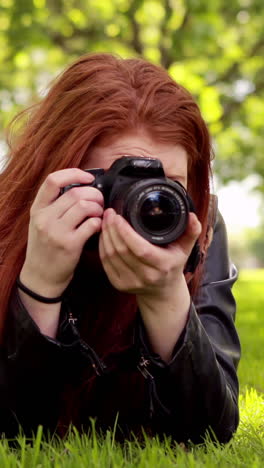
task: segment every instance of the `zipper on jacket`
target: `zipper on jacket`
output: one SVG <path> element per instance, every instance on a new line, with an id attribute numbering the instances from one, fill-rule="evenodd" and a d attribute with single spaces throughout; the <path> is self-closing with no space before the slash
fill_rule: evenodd
<path id="1" fill-rule="evenodd" d="M 68 323 L 71 324 L 75 326 L 75 321 L 76 323 L 78 319 L 77 318 L 73 316 L 72 312 L 69 312 L 68 317 Z"/>
<path id="2" fill-rule="evenodd" d="M 144 377 L 144 378 L 148 379 L 153 379 L 153 377 L 151 373 L 149 371 L 147 367 L 148 367 L 150 363 L 151 362 L 147 359 L 142 355 L 141 354 L 140 360 L 137 366 L 137 367 L 141 373 Z"/>
<path id="3" fill-rule="evenodd" d="M 149 385 L 149 392 L 150 404 L 149 411 L 150 419 L 152 419 L 154 412 L 154 399 L 162 409 L 163 411 L 167 416 L 170 415 L 170 411 L 164 405 L 160 400 L 159 396 L 158 396 L 156 388 L 155 379 L 148 369 L 148 365 L 149 366 L 151 362 L 148 358 L 147 360 L 144 355 L 141 355 L 141 357 L 137 367 L 146 380 L 148 381 Z"/>
<path id="4" fill-rule="evenodd" d="M 154 379 L 153 375 L 149 372 L 148 367 L 150 363 L 150 361 L 143 356 L 145 355 L 141 355 L 140 360 L 137 366 L 138 369 L 146 380 L 147 380 L 148 384 L 149 402 L 149 417 L 151 421 L 153 416 L 154 410 L 153 395 Z"/>
<path id="5" fill-rule="evenodd" d="M 96 375 L 100 376 L 107 373 L 106 372 L 107 367 L 104 363 L 98 356 L 94 350 L 83 340 L 80 337 L 80 344 L 82 349 L 83 349 L 90 360 L 93 368 L 96 374 Z"/>
<path id="6" fill-rule="evenodd" d="M 78 337 L 82 352 L 83 350 L 86 357 L 87 356 L 91 363 L 92 367 L 97 375 L 100 376 L 106 373 L 107 366 L 104 363 L 98 356 L 94 350 L 80 337 L 79 331 L 76 326 L 76 322 L 78 321 L 78 318 L 74 317 L 71 311 L 69 311 L 67 320 L 71 327 L 75 335 Z"/>

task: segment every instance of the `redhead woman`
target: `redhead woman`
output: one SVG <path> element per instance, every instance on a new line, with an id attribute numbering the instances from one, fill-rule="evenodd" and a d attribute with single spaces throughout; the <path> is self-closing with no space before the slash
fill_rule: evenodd
<path id="1" fill-rule="evenodd" d="M 140 435 L 142 428 L 149 434 L 169 435 L 178 442 L 202 442 L 207 431 L 221 442 L 229 441 L 238 425 L 238 383 L 236 371 L 240 355 L 240 346 L 234 324 L 235 304 L 231 289 L 238 274 L 229 259 L 224 221 L 217 209 L 216 197 L 209 194 L 211 148 L 208 130 L 193 97 L 161 68 L 140 59 L 123 59 L 107 54 L 85 55 L 68 67 L 54 83 L 43 100 L 23 114 L 19 134 L 10 144 L 9 156 L 0 178 L 1 190 L 0 213 L 1 389 L 0 430 L 7 436 L 14 436 L 21 428 L 29 435 L 41 424 L 47 432 L 64 435 L 71 424 L 82 430 L 89 430 L 90 418 L 95 418 L 97 429 L 108 430 L 117 422 L 119 434 L 125 438 L 133 434 Z"/>

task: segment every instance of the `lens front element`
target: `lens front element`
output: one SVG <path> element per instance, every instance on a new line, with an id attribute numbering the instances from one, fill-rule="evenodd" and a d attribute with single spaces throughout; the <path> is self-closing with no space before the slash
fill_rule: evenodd
<path id="1" fill-rule="evenodd" d="M 141 223 L 144 228 L 152 233 L 160 233 L 165 232 L 173 226 L 178 220 L 180 213 L 179 205 L 178 201 L 174 198 L 168 196 L 168 194 L 163 191 L 153 191 L 148 194 L 142 202 L 138 213 Z"/>
<path id="2" fill-rule="evenodd" d="M 125 218 L 129 221 L 133 228 L 145 238 L 154 244 L 161 245 L 167 244 L 177 239 L 185 230 L 187 223 L 189 210 L 188 203 L 184 190 L 177 182 L 169 181 L 162 183 L 154 183 L 154 179 L 146 181 L 134 185 L 127 195 L 127 200 L 126 207 L 124 211 Z"/>

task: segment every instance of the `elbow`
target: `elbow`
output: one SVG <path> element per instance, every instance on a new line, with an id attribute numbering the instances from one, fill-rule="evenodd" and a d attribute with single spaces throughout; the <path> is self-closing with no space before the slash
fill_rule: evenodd
<path id="1" fill-rule="evenodd" d="M 225 404 L 220 418 L 215 426 L 215 428 L 212 432 L 219 443 L 227 443 L 230 441 L 237 429 L 239 424 L 239 410 L 237 398 L 233 394 L 228 386 L 225 387 L 227 392 Z"/>

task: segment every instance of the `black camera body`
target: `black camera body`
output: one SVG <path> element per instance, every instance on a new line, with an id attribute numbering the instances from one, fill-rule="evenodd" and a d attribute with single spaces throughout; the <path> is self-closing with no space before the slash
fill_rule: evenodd
<path id="1" fill-rule="evenodd" d="M 63 193 L 75 186 L 89 186 L 94 187 L 101 191 L 104 197 L 104 203 L 105 209 L 110 207 L 114 208 L 116 212 L 124 217 L 138 233 L 150 242 L 157 245 L 167 245 L 182 235 L 187 225 L 189 212 L 194 210 L 193 204 L 185 189 L 181 184 L 166 177 L 160 160 L 153 158 L 145 157 L 123 156 L 115 161 L 108 170 L 100 169 L 87 169 L 86 171 L 92 173 L 96 179 L 90 184 L 73 184 L 62 188 Z"/>

